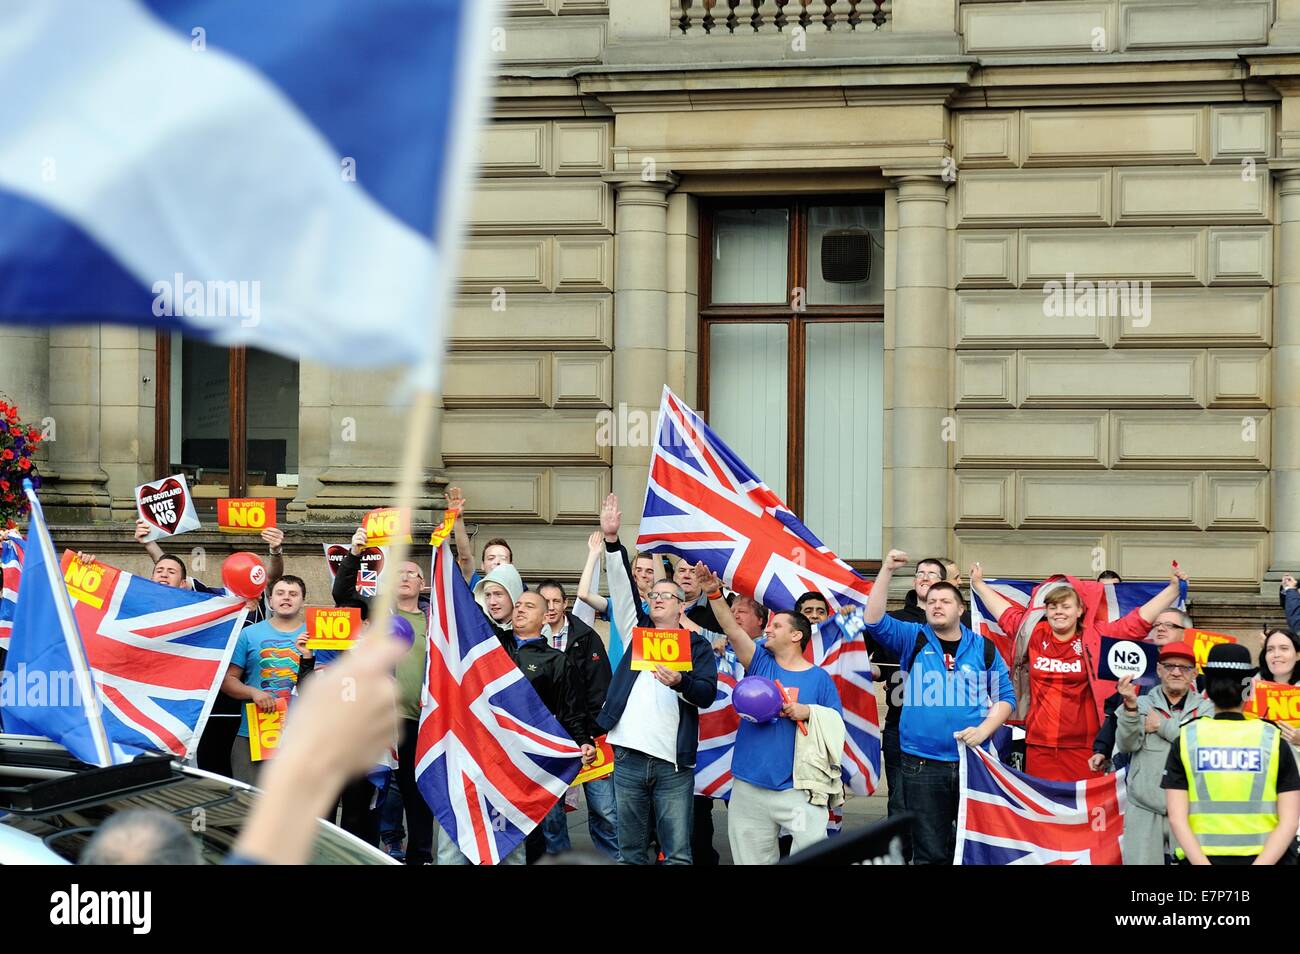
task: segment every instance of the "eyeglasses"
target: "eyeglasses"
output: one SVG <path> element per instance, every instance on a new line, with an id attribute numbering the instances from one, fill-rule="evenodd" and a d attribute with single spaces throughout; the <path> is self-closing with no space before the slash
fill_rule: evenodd
<path id="1" fill-rule="evenodd" d="M 648 594 L 648 598 L 650 601 L 675 600 L 679 600 L 681 599 L 676 593 L 652 592 Z"/>
<path id="2" fill-rule="evenodd" d="M 1167 622 L 1156 622 L 1153 627 L 1155 629 L 1166 629 L 1183 630 L 1187 628 L 1179 624 Z"/>
<path id="3" fill-rule="evenodd" d="M 413 571 L 403 571 L 399 573 L 399 579 L 405 580 L 410 579 L 421 579 L 423 578 L 421 573 Z"/>
<path id="4" fill-rule="evenodd" d="M 1170 673 L 1190 673 L 1195 670 L 1195 666 L 1191 664 L 1173 664 L 1161 662 L 1158 664 Z"/>
<path id="5" fill-rule="evenodd" d="M 917 571 L 915 575 L 915 579 L 925 579 L 938 580 L 942 579 L 942 575 L 940 573 L 933 571 Z"/>

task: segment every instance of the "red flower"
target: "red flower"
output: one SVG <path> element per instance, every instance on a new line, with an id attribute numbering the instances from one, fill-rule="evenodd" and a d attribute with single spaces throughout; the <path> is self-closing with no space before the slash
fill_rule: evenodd
<path id="1" fill-rule="evenodd" d="M 28 458 L 24 458 L 19 461 L 19 469 L 23 471 L 29 470 L 31 466 L 31 460 Z"/>
<path id="2" fill-rule="evenodd" d="M 27 435 L 28 441 L 39 441 L 41 437 L 40 431 L 34 426 L 30 426 Z"/>
<path id="3" fill-rule="evenodd" d="M 0 452 L 0 459 L 7 460 L 13 460 L 15 455 L 12 450 L 7 448 L 2 452 Z"/>
<path id="4" fill-rule="evenodd" d="M 10 406 L 4 401 L 0 401 L 0 414 L 6 414 L 10 410 Z"/>
<path id="5" fill-rule="evenodd" d="M 11 484 L 6 480 L 0 480 L 0 492 L 9 492 Z"/>
<path id="6" fill-rule="evenodd" d="M 16 423 L 18 420 L 17 412 L 15 408 L 11 408 L 8 412 L 6 416 L 9 423 Z"/>

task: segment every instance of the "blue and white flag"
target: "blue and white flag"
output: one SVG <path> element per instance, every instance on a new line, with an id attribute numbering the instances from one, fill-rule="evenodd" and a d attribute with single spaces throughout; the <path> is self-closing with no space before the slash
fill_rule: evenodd
<path id="1" fill-rule="evenodd" d="M 479 0 L 114 0 L 10 0 L 0 49 L 0 181 L 0 321 L 45 323 L 107 321 L 156 326 L 226 345 L 245 345 L 336 365 L 367 366 L 406 365 L 431 374 L 441 345 L 440 317 L 454 279 L 453 251 L 469 183 L 492 3 Z"/>
<path id="2" fill-rule="evenodd" d="M 27 546 L 13 623 L 13 630 L 0 687 L 0 720 L 6 733 L 44 736 L 64 745 L 73 756 L 88 764 L 106 766 L 123 759 L 121 751 L 110 740 L 101 717 L 101 710 L 58 560 L 43 517 L 42 508 L 28 480 L 23 486 L 31 505 Z"/>

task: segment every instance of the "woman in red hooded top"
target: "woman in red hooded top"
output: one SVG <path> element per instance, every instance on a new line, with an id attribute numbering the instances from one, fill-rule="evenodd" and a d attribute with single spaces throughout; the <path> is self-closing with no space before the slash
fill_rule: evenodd
<path id="1" fill-rule="evenodd" d="M 1101 722 L 1097 693 L 1109 694 L 1110 689 L 1096 684 L 1097 657 L 1102 636 L 1145 640 L 1157 616 L 1177 602 L 1185 572 L 1175 569 L 1167 587 L 1146 603 L 1112 622 L 1101 613 L 1101 586 L 1095 583 L 1084 584 L 1064 576 L 1043 598 L 1043 619 L 1036 623 L 1028 637 L 1025 655 L 1029 678 L 1029 702 L 1026 719 L 1026 773 L 1042 779 L 1079 782 L 1095 774 L 1087 763 Z M 979 564 L 970 571 L 971 587 L 1008 636 L 1017 633 L 1029 609 L 1011 603 L 984 582 Z"/>

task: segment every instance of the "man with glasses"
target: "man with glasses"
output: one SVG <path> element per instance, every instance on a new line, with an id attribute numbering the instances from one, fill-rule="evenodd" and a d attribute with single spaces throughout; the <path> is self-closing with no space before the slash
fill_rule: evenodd
<path id="1" fill-rule="evenodd" d="M 1129 754 L 1121 750 L 1116 754 L 1117 728 L 1117 710 L 1123 698 L 1117 691 L 1104 701 L 1105 718 L 1094 742 L 1092 755 L 1089 760 L 1089 767 L 1094 771 L 1101 772 L 1106 762 L 1114 754 L 1113 769 L 1123 768 L 1129 763 Z M 1184 642 L 1184 632 L 1194 626 L 1191 617 L 1183 610 L 1172 608 L 1163 611 L 1157 616 L 1147 639 L 1158 646 Z"/>
<path id="2" fill-rule="evenodd" d="M 692 669 L 681 673 L 659 665 L 654 670 L 632 671 L 630 651 L 624 653 L 615 670 L 598 720 L 615 752 L 614 782 L 620 859 L 623 864 L 654 864 L 650 846 L 652 824 L 667 864 L 691 864 L 694 775 L 699 733 L 699 710 L 714 704 L 718 672 L 711 642 L 696 632 L 689 632 Z M 626 549 L 618 540 L 621 518 L 616 495 L 609 494 L 602 509 L 601 526 L 606 544 L 606 566 L 612 611 L 620 633 L 632 634 L 635 627 L 678 630 L 686 596 L 674 581 L 657 581 L 648 592 L 649 613 L 641 611 Z"/>
<path id="3" fill-rule="evenodd" d="M 1160 683 L 1144 695 L 1139 695 L 1139 687 L 1127 676 L 1117 684 L 1122 703 L 1117 710 L 1119 751 L 1131 754 L 1126 781 L 1128 803 L 1125 813 L 1122 846 L 1123 862 L 1127 865 L 1164 865 L 1173 853 L 1174 843 L 1167 815 L 1166 798 L 1161 782 L 1169 750 L 1184 725 L 1195 719 L 1215 715 L 1215 705 L 1194 690 L 1196 674 L 1193 648 L 1185 643 L 1166 641 L 1162 646 L 1157 667 Z"/>
<path id="4" fill-rule="evenodd" d="M 421 694 L 426 666 L 428 603 L 421 595 L 424 577 L 418 564 L 407 560 L 398 567 L 395 614 L 403 617 L 410 623 L 414 638 L 411 646 L 398 663 L 395 673 L 398 689 L 398 707 L 401 729 L 399 738 L 397 780 L 407 815 L 408 835 L 406 863 L 412 865 L 433 863 L 433 815 L 415 782 L 415 749 L 421 706 Z M 366 546 L 365 528 L 359 528 L 353 536 L 350 550 L 340 564 L 333 583 L 332 596 L 337 607 L 359 607 L 363 620 L 369 617 L 370 599 L 357 594 L 356 583 L 362 552 Z M 374 815 L 377 830 L 377 812 L 370 809 L 375 787 L 364 778 L 343 790 L 344 815 L 363 811 L 357 800 L 364 799 L 366 816 Z M 317 667 L 328 662 L 323 651 L 317 654 Z"/>

